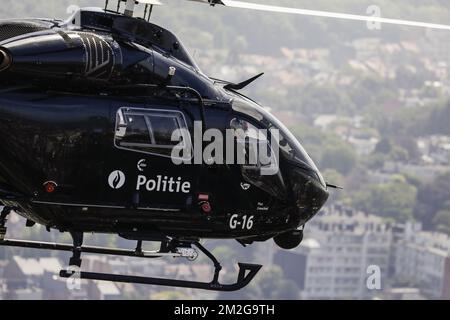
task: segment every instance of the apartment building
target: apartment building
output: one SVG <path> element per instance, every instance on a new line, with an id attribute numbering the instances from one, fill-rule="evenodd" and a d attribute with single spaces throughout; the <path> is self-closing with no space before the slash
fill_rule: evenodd
<path id="1" fill-rule="evenodd" d="M 400 280 L 412 286 L 420 288 L 422 294 L 429 298 L 436 299 L 450 299 L 450 237 L 442 233 L 422 231 L 419 225 L 407 224 L 404 229 L 403 235 L 397 243 L 395 250 L 395 278 Z"/>
<path id="2" fill-rule="evenodd" d="M 307 226 L 305 233 L 305 239 L 302 245 L 294 251 L 278 251 L 275 256 L 275 263 L 282 267 L 286 276 L 294 281 L 300 289 L 302 298 L 307 299 L 370 299 L 380 292 L 389 274 L 389 265 L 392 241 L 391 225 L 387 223 L 381 218 L 373 215 L 369 215 L 337 204 L 327 208 Z M 371 274 L 379 278 L 368 287 L 367 281 L 372 279 Z M 382 287 L 376 284 L 378 280 Z"/>

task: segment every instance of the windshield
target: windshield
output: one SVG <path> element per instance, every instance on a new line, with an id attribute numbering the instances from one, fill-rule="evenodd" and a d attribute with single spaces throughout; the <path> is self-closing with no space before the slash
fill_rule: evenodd
<path id="1" fill-rule="evenodd" d="M 244 100 L 240 97 L 234 100 L 233 107 L 234 110 L 248 115 L 260 122 L 269 129 L 278 129 L 280 134 L 280 149 L 289 159 L 298 161 L 306 165 L 316 172 L 322 184 L 326 184 L 316 165 L 298 140 L 283 123 L 266 110 L 256 103 L 249 100 Z"/>

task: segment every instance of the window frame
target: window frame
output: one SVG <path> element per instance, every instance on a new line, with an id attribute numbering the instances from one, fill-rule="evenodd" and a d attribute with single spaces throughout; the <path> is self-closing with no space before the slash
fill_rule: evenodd
<path id="1" fill-rule="evenodd" d="M 120 107 L 116 112 L 116 119 L 114 135 L 114 146 L 118 149 L 138 153 L 168 158 L 172 158 L 172 156 L 156 152 L 157 149 L 164 150 L 172 149 L 179 146 L 186 147 L 186 141 L 190 141 L 192 147 L 192 141 L 187 122 L 184 114 L 182 111 L 169 109 L 151 109 L 131 107 Z M 183 136 L 183 146 L 179 142 L 172 145 L 166 145 L 156 144 L 155 134 L 150 120 L 151 116 L 156 117 L 174 119 L 179 129 L 185 129 L 188 134 Z M 123 128 L 127 128 L 128 125 L 127 120 L 127 116 L 133 116 L 131 115 L 144 117 L 145 122 L 151 144 L 126 142 L 125 146 L 119 143 L 118 132 Z M 133 149 L 139 147 L 143 148 L 156 149 L 153 152 L 149 151 Z M 188 160 L 192 158 L 192 151 L 190 158 L 176 158 L 174 159 Z M 120 138 L 124 139 L 125 135 Z"/>

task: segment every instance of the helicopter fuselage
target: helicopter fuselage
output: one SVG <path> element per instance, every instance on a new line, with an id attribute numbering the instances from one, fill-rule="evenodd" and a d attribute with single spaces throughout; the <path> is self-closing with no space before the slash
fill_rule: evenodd
<path id="1" fill-rule="evenodd" d="M 181 239 L 216 238 L 240 239 L 244 242 L 263 241 L 303 226 L 317 213 L 328 198 L 327 188 L 319 171 L 299 143 L 281 123 L 257 104 L 234 91 L 226 90 L 200 72 L 181 44 L 171 33 L 147 22 L 99 11 L 82 11 L 67 21 L 13 21 L 0 24 L 0 196 L 3 204 L 12 208 L 29 220 L 62 231 L 113 233 L 132 240 L 159 240 L 165 237 Z M 277 162 L 278 170 L 269 176 L 261 174 L 261 164 L 247 165 L 236 163 L 174 163 L 171 151 L 175 147 L 170 134 L 177 129 L 185 130 L 191 138 L 196 139 L 195 124 L 201 124 L 201 133 L 213 129 L 223 134 L 234 125 L 261 130 L 278 129 L 282 136 L 281 151 Z M 203 150 L 207 144 L 201 139 L 200 145 Z"/>

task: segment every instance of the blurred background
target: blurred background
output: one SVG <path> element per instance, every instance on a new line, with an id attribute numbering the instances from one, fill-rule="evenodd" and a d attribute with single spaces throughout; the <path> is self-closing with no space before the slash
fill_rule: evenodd
<path id="1" fill-rule="evenodd" d="M 241 81 L 261 72 L 266 74 L 244 92 L 268 108 L 293 131 L 319 165 L 328 182 L 344 187 L 343 191 L 333 191 L 329 205 L 305 228 L 305 240 L 298 249 L 291 251 L 278 250 L 271 241 L 244 249 L 232 241 L 208 241 L 204 244 L 225 263 L 224 281 L 232 282 L 236 274 L 236 262 L 262 263 L 266 265 L 251 286 L 237 293 L 221 294 L 200 291 L 85 281 L 80 290 L 68 290 L 65 282 L 54 276 L 68 261 L 68 254 L 5 248 L 0 248 L 0 298 L 8 299 L 450 299 L 450 32 L 446 31 L 384 25 L 373 29 L 365 23 L 257 12 L 187 3 L 176 0 L 168 0 L 168 6 L 154 8 L 152 21 L 176 33 L 208 76 L 231 81 Z M 258 3 L 367 15 L 368 9 L 379 9 L 383 17 L 450 24 L 450 4 L 445 0 L 340 0 L 259 0 Z M 83 264 L 86 269 L 102 272 L 164 276 L 207 281 L 212 267 L 202 258 L 190 264 L 185 261 L 172 259 L 153 261 L 86 255 Z M 37 17 L 66 18 L 68 5 L 103 6 L 103 1 L 52 0 L 39 2 L 30 0 L 2 0 L 1 18 Z M 24 221 L 14 215 L 9 222 L 8 237 L 69 242 L 68 235 L 48 232 L 43 228 L 24 229 Z M 91 235 L 87 244 L 130 247 L 134 244 L 113 236 Z"/>

